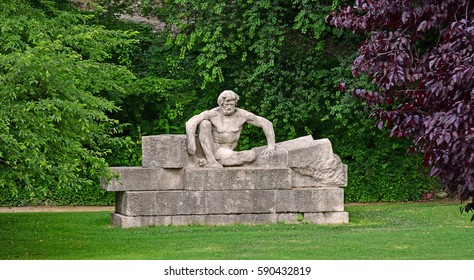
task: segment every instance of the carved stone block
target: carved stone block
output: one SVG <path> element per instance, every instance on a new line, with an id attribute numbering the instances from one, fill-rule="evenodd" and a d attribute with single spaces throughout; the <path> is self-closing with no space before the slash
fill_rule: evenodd
<path id="1" fill-rule="evenodd" d="M 156 198 L 153 191 L 129 191 L 125 192 L 116 192 L 116 202 L 115 211 L 118 213 L 129 216 L 152 215 L 156 214 Z"/>
<path id="2" fill-rule="evenodd" d="M 321 212 L 319 213 L 304 213 L 304 221 L 311 223 L 320 224 L 344 224 L 349 223 L 349 214 L 346 212 Z"/>
<path id="3" fill-rule="evenodd" d="M 273 213 L 275 210 L 275 190 L 246 190 L 244 191 L 212 191 L 206 192 L 207 208 L 207 214 L 236 214 L 265 213 Z"/>
<path id="4" fill-rule="evenodd" d="M 188 157 L 186 143 L 186 135 L 159 135 L 155 136 L 142 136 L 142 167 L 178 168 L 182 168 L 186 166 L 188 161 Z"/>
<path id="5" fill-rule="evenodd" d="M 344 198 L 343 189 L 339 188 L 323 188 L 305 189 L 281 190 L 276 193 L 276 212 L 280 213 L 289 212 L 339 212 L 344 210 Z"/>
<path id="6" fill-rule="evenodd" d="M 258 147 L 253 149 L 257 156 L 255 161 L 238 167 L 210 168 L 202 167 L 204 156 L 198 140 L 196 154 L 187 155 L 186 135 L 143 136 L 143 167 L 119 167 L 111 168 L 121 176 L 101 186 L 105 189 L 116 192 L 116 209 L 111 218 L 113 224 L 124 228 L 157 225 L 185 225 L 196 224 L 219 225 L 240 223 L 245 224 L 264 224 L 280 222 L 297 223 L 305 222 L 323 224 L 348 223 L 348 213 L 344 212 L 344 191 L 341 187 L 347 185 L 347 166 L 343 164 L 337 155 L 333 154 L 331 144 L 327 139 L 315 140 L 310 136 L 303 137 L 288 141 L 277 143 L 275 153 L 270 156 L 261 156 L 261 152 L 267 147 Z"/>
<path id="7" fill-rule="evenodd" d="M 298 175 L 293 176 L 294 186 L 304 185 L 310 183 L 310 180 L 315 181 L 314 186 L 342 187 L 347 186 L 347 165 L 343 164 L 339 157 L 334 154 L 332 158 L 301 161 L 297 167 L 292 167 L 292 170 Z"/>
<path id="8" fill-rule="evenodd" d="M 165 191 L 163 192 L 155 192 L 156 200 L 155 215 L 181 215 L 202 214 L 207 214 L 206 203 L 206 196 L 205 192 L 197 191 Z"/>
<path id="9" fill-rule="evenodd" d="M 253 150 L 257 156 L 257 160 L 247 165 L 249 166 L 270 167 L 268 168 L 283 167 L 288 167 L 288 151 L 279 145 L 275 145 L 275 153 L 272 155 L 262 155 L 262 151 L 264 151 L 267 146 L 253 148 Z"/>
<path id="10" fill-rule="evenodd" d="M 206 197 L 204 192 L 198 191 L 164 191 L 132 192 L 126 192 L 120 197 L 118 197 L 120 203 L 116 203 L 117 207 L 116 212 L 129 216 L 140 216 L 163 215 L 181 215 L 202 214 L 206 214 Z"/>
<path id="11" fill-rule="evenodd" d="M 230 167 L 221 169 L 211 168 L 186 168 L 184 172 L 184 184 L 186 190 L 243 190 L 266 189 L 291 189 L 291 170 L 287 168 L 264 168 Z"/>
<path id="12" fill-rule="evenodd" d="M 101 184 L 102 188 L 108 191 L 127 191 L 160 190 L 175 190 L 184 189 L 183 180 L 183 170 L 181 169 L 146 168 L 140 167 L 112 167 L 111 170 L 117 173 L 120 177 L 117 179 L 112 179 L 110 182 Z"/>
<path id="13" fill-rule="evenodd" d="M 322 139 L 310 141 L 308 136 L 306 137 L 299 138 L 292 140 L 279 143 L 279 145 L 288 151 L 288 167 L 292 168 L 297 167 L 305 166 L 307 162 L 311 162 L 317 160 L 325 160 L 333 158 L 333 152 L 331 142 L 327 139 Z"/>

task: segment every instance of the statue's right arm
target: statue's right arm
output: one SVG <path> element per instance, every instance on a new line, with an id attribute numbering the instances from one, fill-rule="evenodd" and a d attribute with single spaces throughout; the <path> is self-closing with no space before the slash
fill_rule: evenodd
<path id="1" fill-rule="evenodd" d="M 201 122 L 202 121 L 206 119 L 209 119 L 210 115 L 209 111 L 205 111 L 195 116 L 194 116 L 187 121 L 186 125 L 187 145 L 188 153 L 192 155 L 194 154 L 196 150 L 195 135 L 197 127 Z"/>

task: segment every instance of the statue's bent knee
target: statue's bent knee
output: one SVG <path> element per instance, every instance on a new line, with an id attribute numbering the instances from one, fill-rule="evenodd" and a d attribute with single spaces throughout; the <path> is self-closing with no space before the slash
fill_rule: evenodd
<path id="1" fill-rule="evenodd" d="M 244 153 L 244 159 L 246 162 L 250 162 L 255 161 L 257 157 L 255 152 L 252 150 L 248 150 L 250 151 L 245 151 L 241 152 Z"/>
<path id="2" fill-rule="evenodd" d="M 212 128 L 212 123 L 208 120 L 204 120 L 200 122 L 199 127 L 200 130 L 208 130 Z"/>

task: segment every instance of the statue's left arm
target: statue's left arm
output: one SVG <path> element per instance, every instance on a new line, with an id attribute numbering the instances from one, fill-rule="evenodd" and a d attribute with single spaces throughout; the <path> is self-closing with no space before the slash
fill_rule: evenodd
<path id="1" fill-rule="evenodd" d="M 265 155 L 268 154 L 273 154 L 275 151 L 275 135 L 272 123 L 268 120 L 265 118 L 249 113 L 249 116 L 247 122 L 255 126 L 260 127 L 262 128 L 266 137 L 268 146 L 267 147 L 267 148 L 261 153 Z"/>

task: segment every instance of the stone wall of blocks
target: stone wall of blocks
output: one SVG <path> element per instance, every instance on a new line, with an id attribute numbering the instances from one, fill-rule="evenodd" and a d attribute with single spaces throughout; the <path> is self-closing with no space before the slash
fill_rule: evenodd
<path id="1" fill-rule="evenodd" d="M 278 143 L 276 153 L 270 156 L 258 156 L 256 161 L 239 167 L 212 168 L 199 167 L 197 163 L 203 155 L 199 149 L 193 157 L 187 154 L 186 135 L 159 135 L 142 137 L 142 167 L 111 167 L 120 177 L 102 184 L 102 188 L 115 192 L 116 207 L 111 219 L 113 224 L 123 228 L 157 225 L 181 225 L 200 224 L 204 225 L 245 224 L 266 224 L 278 222 L 330 224 L 349 223 L 348 213 L 344 211 L 344 188 L 347 184 L 347 168 L 333 152 L 330 141 L 326 139 L 315 140 L 310 136 Z M 255 148 L 258 155 L 265 147 Z"/>

